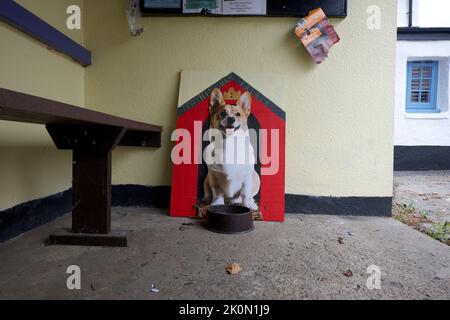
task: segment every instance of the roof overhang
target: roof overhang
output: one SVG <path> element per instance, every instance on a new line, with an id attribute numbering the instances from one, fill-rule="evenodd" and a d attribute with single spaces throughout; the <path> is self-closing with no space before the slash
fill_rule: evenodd
<path id="1" fill-rule="evenodd" d="M 450 28 L 430 28 L 408 27 L 399 27 L 397 33 L 397 41 L 435 41 L 450 40 Z"/>

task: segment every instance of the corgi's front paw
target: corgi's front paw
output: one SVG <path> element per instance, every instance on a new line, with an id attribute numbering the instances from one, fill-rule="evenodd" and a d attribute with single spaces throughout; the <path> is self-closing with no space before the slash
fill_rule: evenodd
<path id="1" fill-rule="evenodd" d="M 211 202 L 211 205 L 224 205 L 225 203 L 224 198 L 222 197 L 218 197 L 214 198 Z"/>
<path id="2" fill-rule="evenodd" d="M 210 198 L 212 197 L 208 197 L 206 196 L 202 198 L 201 202 L 204 204 L 210 204 L 212 199 Z"/>
<path id="3" fill-rule="evenodd" d="M 254 211 L 258 210 L 258 206 L 253 198 L 249 198 L 251 199 L 247 199 L 241 204 L 244 206 L 248 208 L 253 211 Z"/>
<path id="4" fill-rule="evenodd" d="M 241 197 L 237 197 L 232 199 L 228 202 L 232 205 L 240 205 L 242 204 L 242 200 Z"/>

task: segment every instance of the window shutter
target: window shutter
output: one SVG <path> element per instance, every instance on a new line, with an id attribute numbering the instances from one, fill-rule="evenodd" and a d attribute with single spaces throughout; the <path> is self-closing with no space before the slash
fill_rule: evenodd
<path id="1" fill-rule="evenodd" d="M 438 66 L 438 62 L 434 61 L 416 61 L 412 62 L 408 62 L 407 68 L 408 73 L 407 82 L 407 91 L 406 112 L 438 112 L 436 102 L 437 98 Z"/>

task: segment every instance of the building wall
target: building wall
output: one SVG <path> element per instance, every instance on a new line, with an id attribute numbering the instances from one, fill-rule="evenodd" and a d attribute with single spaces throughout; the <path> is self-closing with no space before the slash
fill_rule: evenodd
<path id="1" fill-rule="evenodd" d="M 56 193 L 69 188 L 71 181 L 71 152 L 57 151 L 43 126 L 0 121 L 0 210 L 11 207 L 19 203 Z M 81 106 L 84 104 L 84 68 L 64 55 L 48 50 L 46 46 L 3 22 L 0 22 L 0 87 L 45 97 Z M 83 43 L 83 32 L 78 30 L 69 30 L 65 27 L 67 6 L 74 4 L 82 5 L 83 0 L 18 0 L 19 3 L 80 43 Z"/>
<path id="2" fill-rule="evenodd" d="M 408 22 L 409 16 L 408 18 L 409 6 L 409 0 L 397 0 L 397 23 L 398 27 L 406 27 L 408 26 Z"/>
<path id="3" fill-rule="evenodd" d="M 449 127 L 450 123 L 449 102 L 449 71 L 450 41 L 398 41 L 397 46 L 396 71 L 395 110 L 395 145 L 400 146 L 450 146 L 450 132 Z M 415 60 L 435 60 L 439 62 L 438 86 L 438 96 L 437 107 L 442 111 L 437 114 L 407 114 L 406 109 L 407 67 L 407 62 Z M 399 27 L 403 27 L 408 26 L 408 14 L 409 8 L 408 4 L 409 0 L 398 0 L 397 17 Z M 419 26 L 420 0 L 414 0 L 413 26 Z"/>
<path id="4" fill-rule="evenodd" d="M 185 69 L 243 73 L 279 73 L 286 77 L 286 104 L 281 106 L 287 114 L 286 192 L 295 194 L 321 196 L 392 196 L 394 86 L 396 26 L 396 2 L 381 0 L 349 0 L 349 15 L 345 20 L 332 20 L 342 40 L 331 51 L 329 59 L 322 65 L 316 66 L 293 34 L 296 18 L 254 18 L 154 17 L 142 19 L 145 30 L 141 37 L 130 37 L 125 14 L 127 0 L 114 1 L 99 0 L 85 2 L 86 29 L 85 38 L 87 47 L 94 52 L 94 64 L 85 70 L 85 105 L 98 110 L 138 120 L 164 125 L 163 148 L 156 150 L 120 148 L 113 154 L 113 184 L 169 185 L 171 181 L 170 136 L 175 124 L 180 72 Z M 382 9 L 382 30 L 369 30 L 366 24 L 368 7 L 375 4 Z"/>
<path id="5" fill-rule="evenodd" d="M 296 18 L 163 18 L 153 17 L 142 20 L 146 31 L 141 37 L 130 37 L 125 14 L 127 0 L 114 1 L 92 0 L 84 2 L 80 0 L 19 0 L 22 4 L 94 52 L 94 64 L 85 69 L 65 56 L 48 50 L 45 46 L 4 23 L 0 23 L 0 38 L 4 44 L 0 50 L 0 86 L 142 121 L 164 125 L 163 145 L 161 149 L 118 148 L 113 155 L 113 184 L 171 185 L 170 149 L 172 145 L 169 138 L 175 124 L 180 72 L 186 70 L 233 71 L 237 73 L 279 73 L 286 78 L 286 103 L 283 107 L 287 113 L 286 192 L 295 194 L 321 196 L 391 196 L 392 192 L 394 82 L 396 25 L 395 2 L 380 0 L 349 0 L 349 15 L 345 20 L 332 20 L 342 39 L 331 51 L 330 58 L 322 65 L 316 66 L 293 34 Z M 43 127 L 2 121 L 0 125 L 0 210 L 27 201 L 65 190 L 71 183 L 71 152 L 56 150 Z M 70 31 L 65 28 L 66 8 L 70 4 L 78 4 L 83 7 L 83 31 Z M 375 4 L 382 9 L 382 30 L 369 30 L 366 24 L 368 7 Z"/>
<path id="6" fill-rule="evenodd" d="M 395 115 L 395 145 L 402 146 L 450 146 L 450 129 L 449 96 L 450 88 L 449 75 L 450 41 L 398 41 L 397 48 Z M 435 60 L 439 61 L 438 85 L 438 92 L 437 107 L 442 112 L 435 114 L 407 114 L 406 109 L 407 67 L 407 62 L 415 60 Z"/>

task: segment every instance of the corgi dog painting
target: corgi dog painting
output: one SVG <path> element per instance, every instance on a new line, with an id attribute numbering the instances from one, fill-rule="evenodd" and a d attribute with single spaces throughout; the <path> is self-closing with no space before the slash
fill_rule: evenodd
<path id="1" fill-rule="evenodd" d="M 260 178 L 255 169 L 256 159 L 255 151 L 252 145 L 248 121 L 251 112 L 252 98 L 249 92 L 243 92 L 234 104 L 227 101 L 220 89 L 216 88 L 211 91 L 209 110 L 210 116 L 210 131 L 216 133 L 208 146 L 211 153 L 217 161 L 207 161 L 208 172 L 204 181 L 204 202 L 213 205 L 231 204 L 244 206 L 254 211 L 258 211 L 258 206 L 255 200 L 260 188 Z"/>
<path id="2" fill-rule="evenodd" d="M 283 222 L 285 212 L 285 167 L 286 113 L 262 92 L 270 93 L 282 102 L 282 93 L 277 85 L 273 87 L 273 79 L 280 79 L 280 84 L 284 79 L 272 74 L 263 81 L 258 81 L 258 90 L 234 72 L 222 77 L 211 71 L 183 71 L 181 78 L 179 100 L 177 110 L 176 129 L 172 132 L 171 139 L 174 143 L 171 153 L 173 168 L 170 205 L 170 215 L 174 217 L 189 217 L 206 219 L 209 206 L 240 206 L 249 208 L 254 220 Z M 259 79 L 261 75 L 257 74 L 254 79 Z"/>

